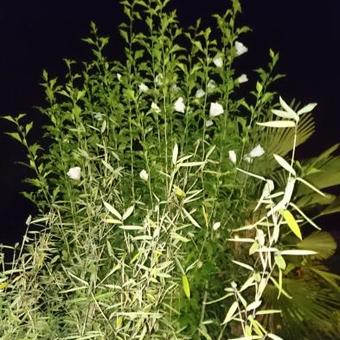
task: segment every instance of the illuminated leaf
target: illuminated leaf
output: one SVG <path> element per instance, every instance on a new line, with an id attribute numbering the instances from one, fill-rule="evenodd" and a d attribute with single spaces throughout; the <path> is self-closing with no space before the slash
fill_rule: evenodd
<path id="1" fill-rule="evenodd" d="M 189 281 L 186 275 L 183 275 L 182 278 L 182 284 L 184 293 L 186 297 L 190 300 L 190 286 Z"/>
<path id="2" fill-rule="evenodd" d="M 301 240 L 302 240 L 302 236 L 300 228 L 293 215 L 287 210 L 283 210 L 279 213 L 282 215 L 289 227 L 296 236 Z"/>

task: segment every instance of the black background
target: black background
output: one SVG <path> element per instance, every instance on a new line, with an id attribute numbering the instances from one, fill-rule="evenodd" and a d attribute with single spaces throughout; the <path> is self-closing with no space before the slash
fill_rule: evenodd
<path id="1" fill-rule="evenodd" d="M 326 148 L 340 141 L 340 113 L 338 108 L 340 71 L 339 67 L 340 53 L 340 1 L 334 0 L 244 0 L 240 23 L 250 26 L 254 31 L 243 37 L 242 41 L 250 50 L 243 56 L 239 66 L 240 73 L 247 73 L 251 83 L 254 78 L 253 69 L 267 64 L 269 48 L 280 52 L 280 61 L 278 71 L 288 76 L 277 86 L 282 96 L 289 101 L 294 98 L 300 100 L 304 103 L 315 102 L 319 104 L 315 111 L 317 131 L 308 143 L 299 151 L 299 155 L 306 156 L 316 155 Z M 33 107 L 43 104 L 43 91 L 40 86 L 42 70 L 46 68 L 52 76 L 64 75 L 65 69 L 62 58 L 81 60 L 89 58 L 89 49 L 80 39 L 89 35 L 89 21 L 95 21 L 101 34 L 112 37 L 106 54 L 113 58 L 121 58 L 122 45 L 117 26 L 124 18 L 121 8 L 117 0 L 83 1 L 73 0 L 43 1 L 39 0 L 22 0 L 4 1 L 0 2 L 0 87 L 0 115 L 13 114 L 24 112 L 39 125 L 41 121 L 38 112 Z M 19 193 L 24 187 L 21 181 L 26 175 L 25 169 L 13 162 L 23 159 L 24 154 L 20 146 L 2 133 L 11 128 L 10 123 L 0 120 L 0 145 L 1 149 L 0 166 L 0 242 L 11 244 L 20 240 L 25 228 L 25 220 L 34 209 Z M 178 9 L 178 15 L 184 27 L 194 23 L 199 16 L 213 25 L 211 14 L 224 12 L 229 1 L 215 0 L 204 1 L 180 0 L 173 0 L 170 7 Z M 339 233 L 338 216 L 321 220 L 321 226 L 332 231 L 338 237 Z M 33 134 L 33 138 L 38 136 L 37 128 Z"/>

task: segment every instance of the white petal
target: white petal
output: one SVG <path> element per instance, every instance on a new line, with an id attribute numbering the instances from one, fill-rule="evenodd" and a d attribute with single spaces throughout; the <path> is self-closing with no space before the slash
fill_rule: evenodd
<path id="1" fill-rule="evenodd" d="M 232 163 L 236 164 L 237 160 L 237 158 L 236 154 L 234 150 L 230 150 L 228 153 L 229 155 L 229 159 Z"/>
<path id="2" fill-rule="evenodd" d="M 221 68 L 223 65 L 223 60 L 221 56 L 218 55 L 214 57 L 213 62 L 214 63 L 216 67 Z"/>
<path id="3" fill-rule="evenodd" d="M 68 172 L 67 173 L 67 174 L 70 178 L 74 180 L 79 181 L 81 176 L 81 168 L 79 167 L 73 167 L 71 168 L 70 168 Z"/>
<path id="4" fill-rule="evenodd" d="M 258 145 L 250 151 L 249 156 L 250 157 L 252 158 L 261 157 L 265 152 L 261 145 Z"/>
<path id="5" fill-rule="evenodd" d="M 244 83 L 248 81 L 247 75 L 245 74 L 241 74 L 237 79 L 237 80 L 239 84 Z"/>
<path id="6" fill-rule="evenodd" d="M 209 114 L 211 117 L 215 117 L 220 115 L 224 113 L 224 110 L 222 105 L 217 102 L 210 104 L 210 109 Z"/>
<path id="7" fill-rule="evenodd" d="M 120 82 L 122 75 L 119 73 L 117 73 L 117 77 Z"/>
<path id="8" fill-rule="evenodd" d="M 139 174 L 140 178 L 145 181 L 148 181 L 148 172 L 147 174 L 146 170 L 143 169 Z"/>
<path id="9" fill-rule="evenodd" d="M 220 228 L 221 224 L 220 222 L 215 222 L 212 227 L 212 229 L 216 231 L 216 230 Z"/>
<path id="10" fill-rule="evenodd" d="M 151 110 L 155 111 L 156 113 L 160 113 L 161 111 L 157 104 L 153 102 L 152 102 L 151 106 Z"/>
<path id="11" fill-rule="evenodd" d="M 183 113 L 185 112 L 185 106 L 184 102 L 183 97 L 179 97 L 176 101 L 174 105 L 174 107 L 175 111 Z"/>
<path id="12" fill-rule="evenodd" d="M 238 56 L 240 56 L 248 51 L 248 48 L 241 42 L 237 41 L 235 42 L 236 54 Z"/>
<path id="13" fill-rule="evenodd" d="M 196 98 L 200 98 L 204 96 L 205 95 L 205 91 L 202 89 L 198 89 L 196 92 L 195 96 Z"/>
<path id="14" fill-rule="evenodd" d="M 144 92 L 144 93 L 148 91 L 149 89 L 149 87 L 143 83 L 139 84 L 139 90 L 140 92 Z"/>
<path id="15" fill-rule="evenodd" d="M 213 121 L 211 120 L 207 120 L 205 123 L 205 127 L 209 127 L 213 125 Z"/>

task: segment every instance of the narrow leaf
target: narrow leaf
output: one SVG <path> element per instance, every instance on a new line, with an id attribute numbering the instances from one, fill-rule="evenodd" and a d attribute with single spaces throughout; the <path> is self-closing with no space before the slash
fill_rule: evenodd
<path id="1" fill-rule="evenodd" d="M 124 213 L 122 219 L 123 221 L 127 219 L 132 213 L 134 209 L 134 206 L 130 206 Z"/>
<path id="2" fill-rule="evenodd" d="M 282 166 L 283 168 L 294 176 L 296 176 L 296 173 L 292 166 L 282 157 L 276 154 L 273 155 L 278 164 Z"/>
<path id="3" fill-rule="evenodd" d="M 226 324 L 232 320 L 236 311 L 238 307 L 238 302 L 236 301 L 235 300 L 229 309 L 225 318 L 222 324 Z"/>
<path id="4" fill-rule="evenodd" d="M 287 210 L 282 210 L 284 211 L 280 211 L 281 214 L 291 230 L 300 240 L 302 240 L 302 236 L 300 228 L 294 217 L 291 213 L 291 212 Z"/>
<path id="5" fill-rule="evenodd" d="M 172 161 L 173 165 L 176 165 L 177 160 L 178 156 L 178 150 L 179 152 L 178 145 L 177 143 L 176 143 L 173 149 L 172 156 Z"/>
<path id="6" fill-rule="evenodd" d="M 292 116 L 297 116 L 296 112 L 281 98 L 283 97 L 279 97 L 279 100 L 281 105 L 284 110 Z M 297 119 L 298 121 L 298 116 Z M 296 120 L 295 117 L 294 119 Z"/>
<path id="7" fill-rule="evenodd" d="M 312 250 L 305 250 L 294 249 L 290 250 L 286 250 L 280 251 L 280 254 L 283 255 L 303 256 L 306 255 L 313 255 L 317 254 L 317 252 Z"/>
<path id="8" fill-rule="evenodd" d="M 234 260 L 232 260 L 232 262 L 242 267 L 251 271 L 254 271 L 254 268 L 249 265 L 245 263 Z"/>
<path id="9" fill-rule="evenodd" d="M 109 212 L 115 216 L 120 220 L 122 220 L 122 216 L 121 215 L 113 206 L 108 203 L 104 201 L 104 203 L 103 201 L 105 207 Z"/>
<path id="10" fill-rule="evenodd" d="M 184 293 L 186 297 L 190 300 L 190 286 L 189 281 L 187 277 L 187 275 L 183 275 L 182 278 L 182 284 Z"/>
<path id="11" fill-rule="evenodd" d="M 302 114 L 311 112 L 317 105 L 317 103 L 309 103 L 297 112 L 298 115 L 302 115 Z"/>
<path id="12" fill-rule="evenodd" d="M 277 121 L 270 121 L 262 123 L 257 123 L 257 125 L 264 126 L 264 127 L 281 128 L 289 128 L 294 127 L 296 126 L 295 122 L 286 120 L 279 120 Z"/>

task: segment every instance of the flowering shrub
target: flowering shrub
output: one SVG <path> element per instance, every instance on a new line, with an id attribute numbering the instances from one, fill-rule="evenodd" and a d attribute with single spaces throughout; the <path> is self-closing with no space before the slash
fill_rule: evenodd
<path id="1" fill-rule="evenodd" d="M 66 60 L 67 72 L 65 80 L 52 79 L 45 70 L 43 76 L 47 105 L 39 110 L 50 122 L 45 128 L 46 148 L 28 142 L 32 123 L 26 124 L 24 115 L 4 117 L 16 125 L 17 131 L 9 134 L 26 148 L 29 166 L 35 175 L 27 181 L 36 189 L 24 194 L 39 208 L 39 216 L 27 219 L 28 229 L 20 248 L 14 248 L 14 259 L 9 266 L 4 263 L 0 279 L 0 334 L 2 339 L 228 339 L 235 337 L 245 339 L 279 338 L 280 334 L 289 333 L 291 311 L 278 308 L 271 298 L 272 291 L 279 299 L 292 297 L 284 282 L 293 282 L 292 272 L 305 265 L 312 254 L 315 260 L 320 251 L 310 239 L 302 239 L 301 227 L 305 221 L 318 228 L 302 209 L 310 207 L 301 201 L 305 194 L 326 198 L 323 187 L 308 179 L 309 167 L 295 162 L 295 149 L 313 133 L 314 123 L 310 113 L 316 105 L 309 104 L 301 108 L 289 105 L 273 91 L 272 84 L 282 76 L 274 74 L 279 55 L 270 50 L 268 67 L 257 69 L 255 76 L 235 71 L 234 62 L 249 50 L 241 41 L 248 28 L 236 26 L 237 15 L 242 11 L 238 0 L 233 0 L 230 8 L 222 15 L 215 15 L 218 39 L 214 39 L 211 28 L 202 28 L 200 20 L 185 32 L 180 28 L 175 12 L 166 12 L 167 0 L 123 0 L 122 4 L 128 20 L 119 27 L 125 46 L 125 63 L 107 60 L 103 52 L 109 38 L 99 36 L 95 25 L 91 23 L 91 36 L 83 40 L 92 47 L 93 60 L 84 63 L 80 72 L 74 61 Z M 339 302 L 338 296 L 326 287 L 305 320 L 314 330 L 325 329 L 332 318 L 325 318 L 324 297 L 329 296 L 334 308 Z M 238 89 L 246 80 L 255 85 L 247 97 L 238 97 Z M 337 278 L 323 268 L 314 269 L 335 287 Z M 323 237 L 329 256 L 335 251 L 334 241 L 329 234 Z M 322 204 L 337 204 L 335 199 Z M 329 335 L 336 329 L 328 327 Z"/>

